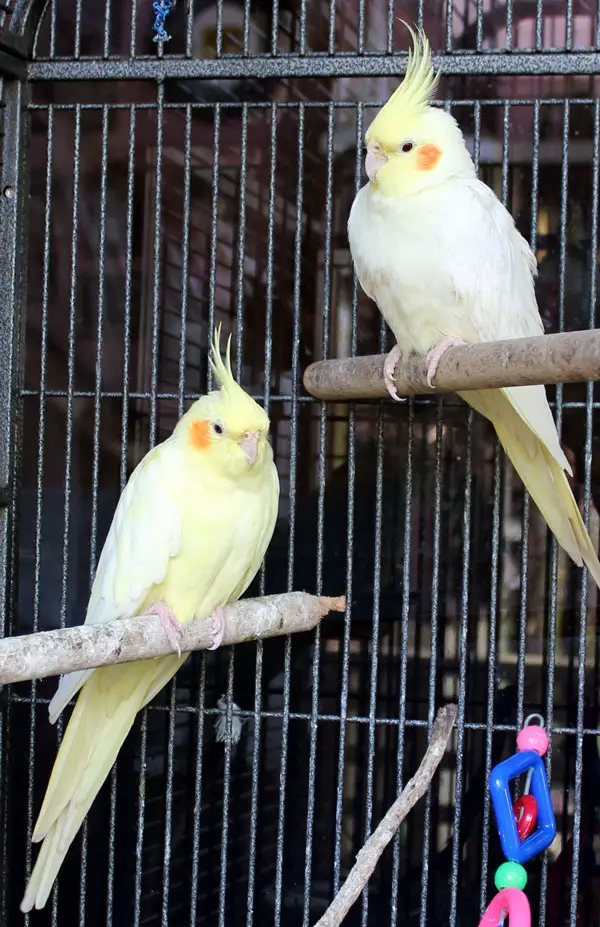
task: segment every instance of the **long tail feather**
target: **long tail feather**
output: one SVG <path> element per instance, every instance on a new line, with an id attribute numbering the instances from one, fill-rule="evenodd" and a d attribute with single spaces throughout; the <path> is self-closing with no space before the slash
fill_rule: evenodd
<path id="1" fill-rule="evenodd" d="M 64 858 L 98 792 L 108 775 L 139 710 L 146 703 L 149 690 L 157 691 L 154 682 L 158 676 L 165 684 L 178 668 L 180 661 L 176 656 L 125 665 L 116 665 L 97 669 L 83 687 L 59 750 L 32 839 L 43 842 L 21 904 L 21 911 L 26 912 L 45 905 Z"/>
<path id="2" fill-rule="evenodd" d="M 72 697 L 75 696 L 88 680 L 94 671 L 94 669 L 77 671 L 64 675 L 61 679 L 57 690 L 50 703 L 48 708 L 50 723 L 54 724 Z"/>
<path id="3" fill-rule="evenodd" d="M 585 563 L 596 583 L 600 587 L 600 562 L 587 531 L 564 471 L 564 456 L 561 451 L 561 462 L 557 461 L 546 444 L 538 438 L 539 430 L 537 421 L 530 426 L 524 416 L 521 401 L 517 412 L 510 389 L 461 392 L 461 397 L 492 422 L 503 447 L 558 542 L 579 567 Z M 527 390 L 539 389 L 527 386 Z"/>

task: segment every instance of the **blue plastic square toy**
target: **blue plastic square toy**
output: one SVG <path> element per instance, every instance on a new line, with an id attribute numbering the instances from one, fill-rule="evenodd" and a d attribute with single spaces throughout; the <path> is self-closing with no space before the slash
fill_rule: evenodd
<path id="1" fill-rule="evenodd" d="M 491 770 L 489 787 L 501 843 L 506 859 L 523 864 L 549 847 L 556 834 L 556 824 L 544 762 L 542 757 L 533 750 L 519 752 L 500 763 Z M 537 826 L 533 833 L 521 842 L 518 835 L 517 824 L 513 809 L 513 803 L 509 790 L 509 782 L 531 768 L 532 772 L 530 792 L 537 802 Z"/>

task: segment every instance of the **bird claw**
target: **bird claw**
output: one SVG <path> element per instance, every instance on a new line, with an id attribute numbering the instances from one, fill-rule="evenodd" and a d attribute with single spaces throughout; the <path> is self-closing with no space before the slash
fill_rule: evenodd
<path id="1" fill-rule="evenodd" d="M 395 367 L 402 357 L 402 353 L 397 343 L 385 358 L 383 372 L 384 382 L 390 396 L 394 401 L 401 402 L 406 401 L 406 397 L 400 397 L 397 390 L 394 380 Z"/>
<path id="2" fill-rule="evenodd" d="M 223 640 L 226 626 L 226 618 L 224 610 L 221 606 L 218 606 L 212 613 L 209 619 L 209 626 L 210 632 L 213 638 L 213 644 L 207 649 L 212 650 L 216 650 L 221 644 Z"/>
<path id="3" fill-rule="evenodd" d="M 183 627 L 174 614 L 165 603 L 158 601 L 151 604 L 148 613 L 159 617 L 160 621 L 173 648 L 177 653 L 178 657 L 181 657 L 181 649 L 179 641 Z"/>
<path id="4" fill-rule="evenodd" d="M 450 347 L 459 346 L 466 344 L 463 340 L 453 336 L 448 336 L 430 350 L 426 356 L 426 377 L 427 383 L 430 388 L 435 388 L 433 381 L 436 374 L 439 363 L 442 357 Z"/>

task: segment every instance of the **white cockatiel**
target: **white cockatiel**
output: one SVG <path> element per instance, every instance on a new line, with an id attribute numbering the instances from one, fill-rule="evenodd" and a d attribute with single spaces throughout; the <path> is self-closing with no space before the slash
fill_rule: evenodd
<path id="1" fill-rule="evenodd" d="M 365 166 L 369 181 L 355 197 L 348 223 L 350 249 L 361 286 L 378 307 L 399 343 L 385 360 L 385 382 L 392 398 L 398 398 L 392 375 L 402 351 L 427 353 L 428 381 L 432 383 L 441 355 L 452 345 L 543 335 L 544 331 L 535 296 L 536 259 L 530 247 L 517 230 L 511 216 L 488 186 L 478 180 L 459 126 L 450 114 L 429 104 L 437 83 L 427 38 L 410 30 L 413 41 L 406 77 L 374 119 L 366 134 L 367 151 Z M 505 450 L 561 546 L 580 567 L 584 562 L 600 586 L 600 564 L 566 477 L 572 470 L 562 449 L 543 385 L 472 391 L 458 394 L 492 423 Z"/>
<path id="2" fill-rule="evenodd" d="M 209 359 L 220 387 L 197 400 L 181 418 L 170 437 L 153 448 L 134 470 L 120 499 L 97 568 L 86 616 L 87 625 L 150 612 L 160 615 L 175 649 L 179 650 L 177 634 L 182 623 L 204 618 L 210 621 L 215 648 L 221 642 L 224 630 L 223 606 L 240 598 L 260 567 L 276 523 L 279 495 L 279 481 L 269 440 L 269 420 L 265 411 L 236 383 L 231 372 L 229 339 L 225 364 L 220 356 L 218 330 Z M 81 690 L 61 744 L 32 838 L 43 842 L 21 904 L 23 913 L 44 906 L 63 860 L 96 795 L 108 775 L 137 714 L 165 686 L 189 655 L 177 653 L 163 657 L 72 673 L 63 677 L 48 710 L 53 724 L 70 699 Z"/>

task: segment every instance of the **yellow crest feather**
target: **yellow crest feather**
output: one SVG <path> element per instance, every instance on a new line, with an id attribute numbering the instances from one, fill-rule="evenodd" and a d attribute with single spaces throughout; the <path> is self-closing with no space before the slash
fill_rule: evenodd
<path id="1" fill-rule="evenodd" d="M 232 386 L 237 387 L 238 385 L 233 376 L 231 364 L 231 343 L 232 337 L 230 333 L 227 341 L 226 352 L 226 363 L 223 362 L 220 349 L 221 323 L 215 328 L 209 356 L 209 362 L 213 372 L 219 384 L 226 392 L 230 390 Z"/>
<path id="2" fill-rule="evenodd" d="M 407 69 L 404 79 L 372 122 L 365 136 L 368 143 L 373 134 L 386 136 L 401 118 L 403 122 L 419 117 L 428 106 L 438 84 L 440 72 L 434 73 L 430 45 L 426 35 L 422 29 L 416 32 L 405 21 L 399 20 L 407 27 L 412 39 L 412 47 L 409 51 Z"/>

